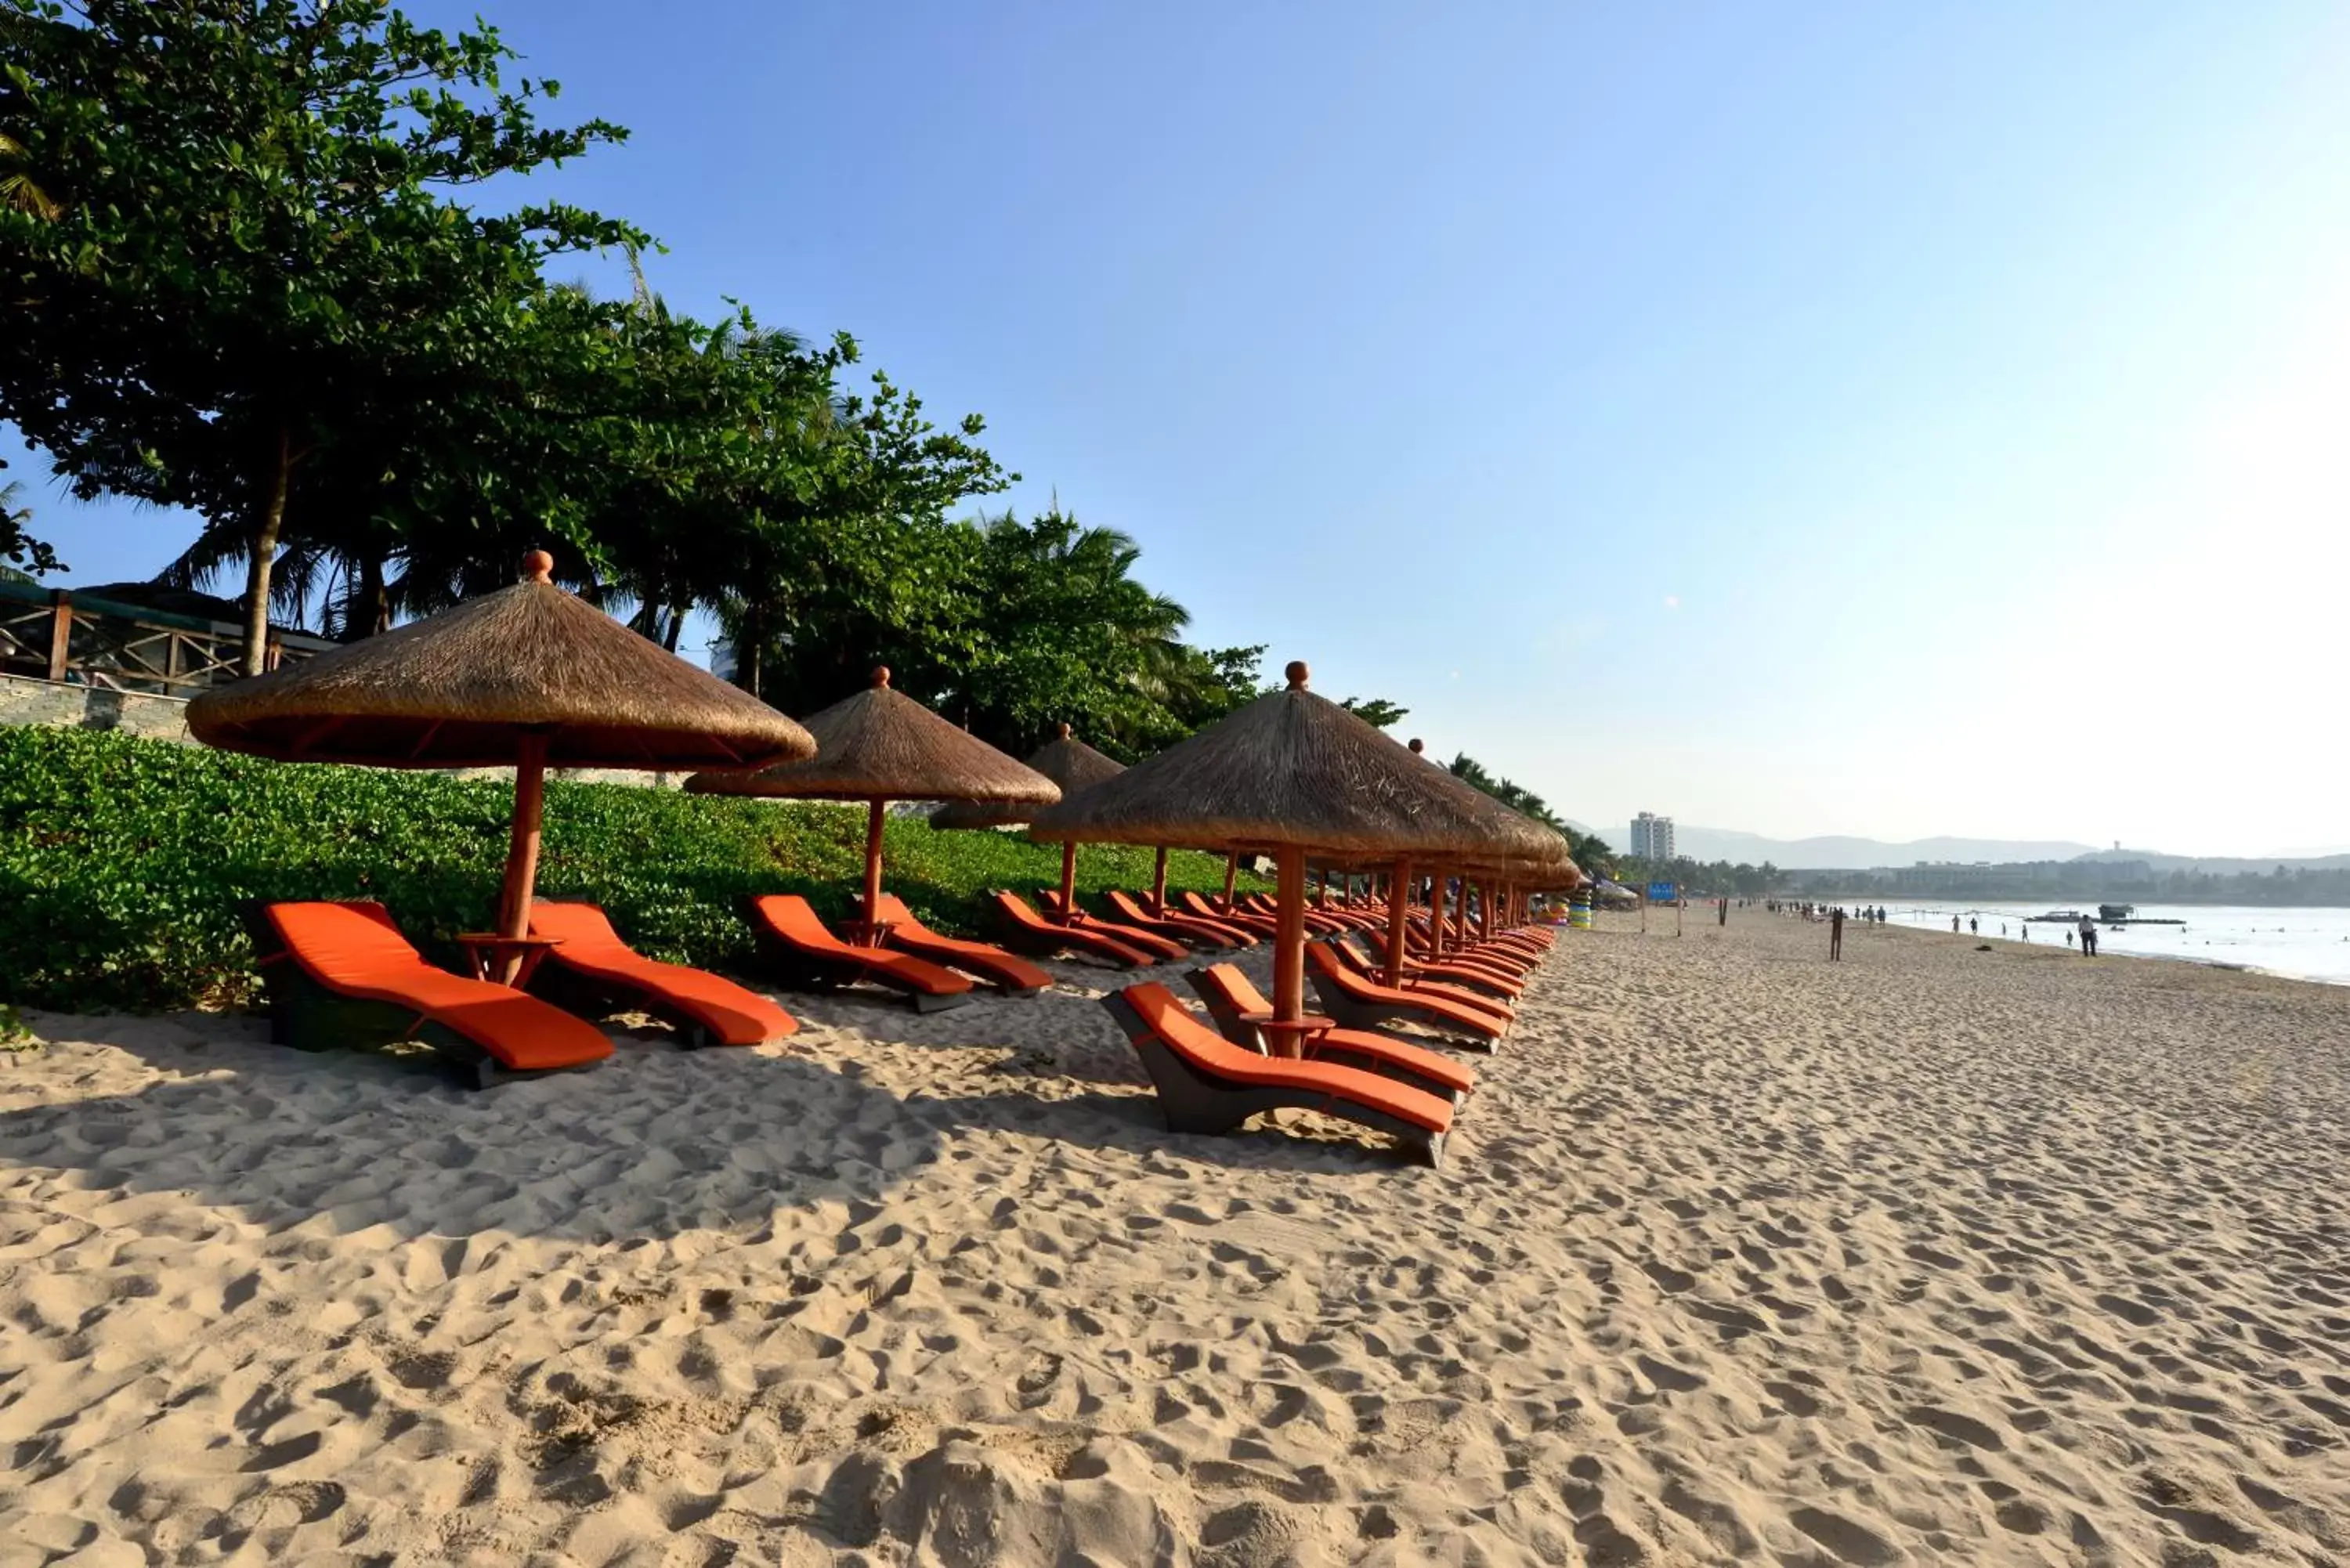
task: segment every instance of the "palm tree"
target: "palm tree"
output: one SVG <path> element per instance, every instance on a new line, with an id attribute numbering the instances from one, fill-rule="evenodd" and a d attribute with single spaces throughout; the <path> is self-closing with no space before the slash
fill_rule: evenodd
<path id="1" fill-rule="evenodd" d="M 28 154 L 23 144 L 12 136 L 0 131 L 0 205 L 53 223 L 65 212 L 62 204 L 51 197 L 27 171 Z"/>

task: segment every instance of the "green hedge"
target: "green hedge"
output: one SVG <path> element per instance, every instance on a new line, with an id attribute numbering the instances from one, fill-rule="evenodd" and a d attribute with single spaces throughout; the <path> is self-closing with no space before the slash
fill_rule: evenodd
<path id="1" fill-rule="evenodd" d="M 64 728 L 0 728 L 0 1002 L 67 1012 L 242 1004 L 257 982 L 236 908 L 242 899 L 379 898 L 427 952 L 450 961 L 449 936 L 487 924 L 503 869 L 512 793 L 509 782 L 323 765 L 277 763 L 164 742 Z M 847 914 L 861 877 L 864 812 L 818 805 L 738 800 L 615 785 L 549 783 L 539 885 L 543 895 L 599 902 L 625 937 L 648 955 L 723 970 L 741 968 L 751 942 L 738 909 L 750 893 L 802 892 L 830 919 Z M 886 831 L 887 884 L 925 920 L 961 933 L 977 929 L 981 896 L 993 888 L 1031 888 L 1058 881 L 1058 850 L 1001 833 L 933 833 L 922 820 L 892 817 Z M 1080 890 L 1146 887 L 1152 869 L 1149 849 L 1090 846 L 1079 857 Z M 1221 888 L 1222 859 L 1181 852 L 1170 857 L 1170 888 Z"/>

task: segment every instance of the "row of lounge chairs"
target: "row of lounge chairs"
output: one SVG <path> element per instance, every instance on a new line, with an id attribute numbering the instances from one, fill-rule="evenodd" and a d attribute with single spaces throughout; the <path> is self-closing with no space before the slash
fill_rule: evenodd
<path id="1" fill-rule="evenodd" d="M 1104 1003 L 1129 1038 L 1149 1074 L 1170 1130 L 1210 1134 L 1228 1132 L 1259 1113 L 1284 1108 L 1311 1109 L 1386 1133 L 1432 1166 L 1439 1163 L 1456 1113 L 1475 1085 L 1471 1070 L 1439 1051 L 1350 1023 L 1332 998 L 1349 996 L 1356 974 L 1336 954 L 1344 941 L 1317 941 L 1307 949 L 1320 997 L 1338 1026 L 1308 1037 L 1304 1060 L 1270 1056 L 1251 1017 L 1266 1012 L 1265 999 L 1235 966 L 1222 963 L 1193 971 L 1186 976 L 1207 1007 L 1210 1022 L 1201 1022 L 1163 983 L 1139 983 L 1105 999 Z M 1551 934 L 1529 931 L 1489 939 L 1475 950 L 1492 969 L 1522 984 L 1550 947 Z M 1450 1022 L 1441 1011 L 1406 1018 L 1426 1023 Z"/>
<path id="2" fill-rule="evenodd" d="M 795 1033 L 796 1021 L 765 997 L 713 973 L 650 960 L 628 947 L 600 909 L 586 903 L 534 902 L 530 934 L 555 940 L 521 991 L 432 966 L 401 934 L 382 904 L 363 901 L 255 904 L 244 912 L 272 1001 L 273 1039 L 307 1049 L 379 1045 L 413 1038 L 433 1046 L 484 1087 L 502 1075 L 585 1067 L 611 1054 L 609 1039 L 586 1021 L 635 1009 L 670 1023 L 686 1046 L 756 1044 Z M 867 984 L 895 992 L 923 1012 L 968 1002 L 980 989 L 1010 997 L 1033 997 L 1054 982 L 1047 971 L 1003 947 L 951 937 L 926 927 L 899 898 L 884 894 L 877 909 L 884 934 L 879 943 L 837 936 L 803 897 L 781 895 L 753 898 L 746 912 L 764 972 L 787 987 L 821 991 Z M 1249 945 L 1253 936 L 1183 924 L 1192 944 L 1086 914 L 1066 924 L 1047 920 L 1014 894 L 993 896 L 1000 921 L 1023 950 L 1040 957 L 1069 951 L 1130 968 L 1169 962 L 1201 949 Z M 1118 895 L 1135 914 L 1146 913 L 1128 895 Z"/>
<path id="3" fill-rule="evenodd" d="M 797 1022 L 768 998 L 708 971 L 650 960 L 629 949 L 596 906 L 541 900 L 533 906 L 532 934 L 558 939 L 524 991 L 454 974 L 426 962 L 379 903 L 322 902 L 255 905 L 246 912 L 272 997 L 272 1038 L 308 1050 L 419 1039 L 450 1056 L 482 1087 L 506 1075 L 586 1067 L 612 1054 L 611 1040 L 587 1020 L 633 1008 L 663 1019 L 688 1046 L 758 1044 L 791 1035 Z M 1211 1022 L 1198 1020 L 1161 983 L 1133 985 L 1106 1002 L 1141 1055 L 1170 1130 L 1225 1132 L 1262 1111 L 1296 1106 L 1386 1131 L 1434 1164 L 1475 1075 L 1432 1045 L 1496 1046 L 1513 1016 L 1508 1005 L 1549 947 L 1549 933 L 1511 931 L 1388 987 L 1351 940 L 1352 926 L 1308 944 L 1309 976 L 1335 1027 L 1310 1037 L 1303 1061 L 1270 1055 L 1252 1018 L 1269 1011 L 1265 998 L 1236 966 L 1221 962 L 1190 971 Z M 838 938 L 803 898 L 785 894 L 753 900 L 751 920 L 768 969 L 785 982 L 827 990 L 870 981 L 900 992 L 924 1011 L 965 1001 L 981 986 L 1008 996 L 1034 996 L 1053 981 L 1048 972 L 995 946 L 948 937 L 924 927 L 900 900 L 885 896 L 879 909 L 889 947 Z M 1076 922 L 1050 923 L 1012 895 L 999 895 L 1035 943 L 1087 949 L 1078 933 L 1123 948 L 1110 961 L 1140 963 L 1191 950 L 1158 933 L 1148 949 Z M 1426 1044 L 1378 1031 L 1398 1022 L 1428 1030 Z M 1476 987 L 1455 987 L 1432 971 L 1473 968 Z M 1223 934 L 1189 930 L 1202 946 Z"/>

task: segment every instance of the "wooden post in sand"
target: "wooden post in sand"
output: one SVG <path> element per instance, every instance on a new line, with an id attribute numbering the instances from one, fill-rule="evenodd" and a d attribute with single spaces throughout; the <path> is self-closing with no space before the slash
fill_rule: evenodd
<path id="1" fill-rule="evenodd" d="M 1385 984 L 1399 987 L 1407 955 L 1407 936 L 1409 919 L 1409 890 L 1412 880 L 1410 862 L 1400 857 L 1395 864 L 1388 879 L 1389 928 L 1388 934 Z"/>
<path id="2" fill-rule="evenodd" d="M 880 894 L 883 849 L 883 832 L 886 817 L 886 801 L 876 797 L 869 802 L 867 840 L 864 903 L 864 919 L 868 926 L 879 923 L 879 900 Z M 879 940 L 868 932 L 868 940 Z"/>
<path id="3" fill-rule="evenodd" d="M 1303 848 L 1292 846 L 1280 847 L 1276 857 L 1278 919 L 1274 973 L 1274 1012 L 1276 1023 L 1295 1023 L 1304 1016 L 1305 867 Z M 1295 1033 L 1282 1032 L 1270 1043 L 1284 1054 L 1299 1054 L 1302 1044 Z"/>
<path id="4" fill-rule="evenodd" d="M 526 935 L 541 842 L 544 773 L 547 744 L 545 734 L 526 732 L 518 738 L 515 800 L 510 838 L 510 850 L 502 887 L 499 913 L 499 933 L 516 940 Z"/>
<path id="5" fill-rule="evenodd" d="M 1166 911 L 1165 898 L 1168 850 L 1162 846 L 1157 848 L 1155 856 L 1153 881 L 1149 908 L 1153 915 L 1163 917 Z"/>

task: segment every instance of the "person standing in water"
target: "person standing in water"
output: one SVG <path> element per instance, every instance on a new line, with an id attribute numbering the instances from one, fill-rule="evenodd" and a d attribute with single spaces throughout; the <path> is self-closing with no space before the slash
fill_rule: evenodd
<path id="1" fill-rule="evenodd" d="M 1845 916 L 1843 909 L 1837 906 L 1831 916 L 1830 961 L 1840 961 Z"/>
<path id="2" fill-rule="evenodd" d="M 1960 931 L 1961 926 L 1960 918 L 1954 914 L 1951 919 L 1951 928 L 1953 934 L 1957 934 Z"/>

